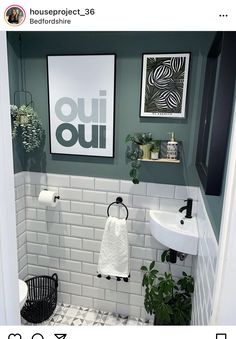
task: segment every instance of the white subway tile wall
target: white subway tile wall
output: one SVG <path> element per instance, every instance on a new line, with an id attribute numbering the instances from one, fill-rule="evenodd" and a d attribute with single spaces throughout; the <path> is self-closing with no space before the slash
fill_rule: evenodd
<path id="1" fill-rule="evenodd" d="M 59 301 L 87 307 L 92 307 L 107 311 L 116 312 L 138 317 L 148 317 L 143 306 L 144 292 L 141 286 L 142 275 L 139 268 L 144 264 L 148 264 L 153 260 L 157 261 L 158 268 L 161 274 L 168 269 L 168 265 L 160 262 L 160 257 L 165 247 L 159 243 L 151 236 L 148 225 L 149 209 L 158 208 L 175 210 L 184 205 L 184 199 L 190 197 L 194 199 L 194 211 L 197 211 L 198 199 L 198 188 L 169 185 L 163 185 L 147 183 L 133 184 L 129 181 L 86 177 L 26 172 L 15 175 L 18 216 L 18 233 L 20 276 L 23 277 L 41 274 L 49 274 L 58 273 L 60 282 L 59 287 Z M 106 220 L 107 206 L 115 200 L 117 196 L 122 196 L 129 209 L 129 218 L 127 225 L 129 234 L 131 278 L 129 282 L 101 279 L 97 278 L 97 265 L 101 241 Z M 37 202 L 39 191 L 45 188 L 52 189 L 59 193 L 60 199 L 55 208 L 46 208 Z M 172 265 L 172 270 L 175 277 L 181 275 L 183 270 L 190 274 L 192 269 L 192 259 L 189 255 L 184 262 L 178 261 L 176 265 Z M 126 215 L 124 208 L 114 206 L 110 211 L 111 215 L 122 217 Z M 201 309 L 199 305 L 194 306 L 193 318 L 195 324 L 201 320 L 196 314 L 195 308 Z M 196 293 L 201 288 L 196 280 Z M 201 271 L 202 276 L 207 272 Z"/>
<path id="2" fill-rule="evenodd" d="M 212 312 L 212 302 L 215 278 L 217 257 L 218 255 L 218 245 L 210 222 L 205 208 L 203 198 L 199 188 L 198 205 L 197 213 L 198 217 L 199 245 L 198 256 L 193 256 L 193 264 L 192 273 L 194 277 L 195 281 L 195 292 L 193 298 L 192 321 L 192 325 L 207 325 L 210 323 L 210 319 Z"/>
<path id="3" fill-rule="evenodd" d="M 18 260 L 18 266 L 19 278 L 23 280 L 27 277 L 28 273 L 28 269 L 27 246 L 26 247 L 27 242 L 26 221 L 26 212 L 29 216 L 31 211 L 27 211 L 26 207 L 25 192 L 26 189 L 25 184 L 25 175 L 24 171 L 19 173 L 15 174 L 15 193 L 16 215 L 17 238 Z"/>

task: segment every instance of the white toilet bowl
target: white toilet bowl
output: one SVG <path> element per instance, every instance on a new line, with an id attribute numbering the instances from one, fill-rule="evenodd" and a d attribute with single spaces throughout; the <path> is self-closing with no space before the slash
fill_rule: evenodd
<path id="1" fill-rule="evenodd" d="M 27 298 L 28 288 L 27 284 L 22 280 L 18 279 L 19 283 L 19 294 L 20 310 L 23 307 Z"/>

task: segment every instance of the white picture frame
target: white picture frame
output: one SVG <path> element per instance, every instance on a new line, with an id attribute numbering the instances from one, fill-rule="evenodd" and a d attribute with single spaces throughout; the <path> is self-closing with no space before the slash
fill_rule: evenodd
<path id="1" fill-rule="evenodd" d="M 185 118 L 187 88 L 189 69 L 190 53 L 176 53 L 174 54 L 143 54 L 142 71 L 141 98 L 140 117 L 154 117 L 177 118 Z"/>
<path id="2" fill-rule="evenodd" d="M 61 154 L 104 157 L 114 157 L 114 112 L 115 90 L 115 54 L 95 54 L 91 55 L 47 55 L 48 81 L 49 118 L 50 132 L 50 154 Z"/>

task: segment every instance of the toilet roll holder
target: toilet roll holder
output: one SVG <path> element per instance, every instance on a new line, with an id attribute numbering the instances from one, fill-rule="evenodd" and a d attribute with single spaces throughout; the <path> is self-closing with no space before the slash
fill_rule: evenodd
<path id="1" fill-rule="evenodd" d="M 57 200 L 61 199 L 60 198 L 60 196 L 58 195 L 54 197 L 54 204 L 56 201 Z M 48 189 L 43 189 L 46 191 L 48 191 Z"/>

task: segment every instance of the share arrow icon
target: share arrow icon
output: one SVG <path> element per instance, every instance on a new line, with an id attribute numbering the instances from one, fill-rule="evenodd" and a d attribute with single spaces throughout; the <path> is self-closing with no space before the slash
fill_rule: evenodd
<path id="1" fill-rule="evenodd" d="M 57 339 L 65 339 L 67 335 L 68 334 L 54 334 Z"/>

